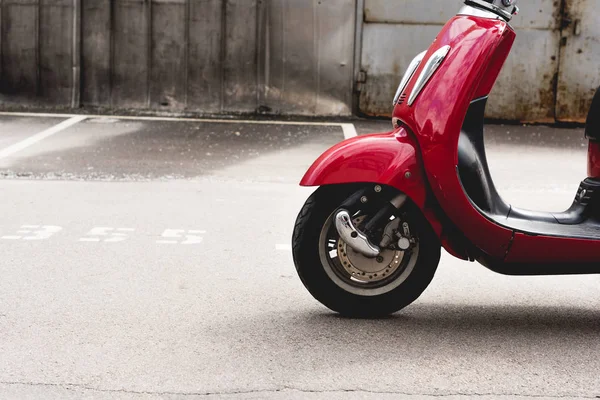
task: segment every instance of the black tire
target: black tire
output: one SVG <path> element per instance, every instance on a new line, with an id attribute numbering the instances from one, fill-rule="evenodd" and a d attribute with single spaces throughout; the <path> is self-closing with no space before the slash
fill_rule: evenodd
<path id="1" fill-rule="evenodd" d="M 365 318 L 382 317 L 397 312 L 415 301 L 425 290 L 433 278 L 440 259 L 441 246 L 437 237 L 416 205 L 409 200 L 403 207 L 403 211 L 407 209 L 412 221 L 410 225 L 417 228 L 416 236 L 418 237 L 419 249 L 413 269 L 400 285 L 386 293 L 368 296 L 352 293 L 338 285 L 326 272 L 319 249 L 321 245 L 320 236 L 326 222 L 341 203 L 356 190 L 356 186 L 335 185 L 319 187 L 306 201 L 297 218 L 292 239 L 293 257 L 297 272 L 304 285 L 314 298 L 330 309 L 345 316 Z"/>

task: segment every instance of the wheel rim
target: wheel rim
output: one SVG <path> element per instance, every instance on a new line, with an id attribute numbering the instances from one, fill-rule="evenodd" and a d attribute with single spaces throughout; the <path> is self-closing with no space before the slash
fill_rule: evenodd
<path id="1" fill-rule="evenodd" d="M 352 250 L 339 236 L 333 224 L 333 214 L 331 214 L 322 228 L 319 239 L 319 253 L 322 265 L 329 278 L 339 287 L 353 294 L 364 296 L 375 296 L 387 293 L 395 289 L 403 283 L 410 275 L 415 267 L 419 251 L 419 242 L 415 243 L 412 248 L 406 251 L 386 249 L 382 252 L 379 259 L 370 259 Z M 361 222 L 360 218 L 355 220 L 356 224 Z"/>

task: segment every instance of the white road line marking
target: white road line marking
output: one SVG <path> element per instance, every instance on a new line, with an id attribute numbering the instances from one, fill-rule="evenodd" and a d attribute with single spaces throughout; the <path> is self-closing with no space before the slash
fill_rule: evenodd
<path id="1" fill-rule="evenodd" d="M 324 122 L 302 121 L 261 120 L 247 120 L 225 119 L 164 117 L 156 116 L 137 116 L 95 115 L 62 114 L 40 113 L 14 112 L 0 112 L 0 116 L 43 117 L 81 118 L 84 119 L 104 119 L 108 118 L 113 119 L 129 120 L 150 121 L 194 122 L 211 123 L 247 124 L 266 125 L 312 126 L 336 127 L 340 127 L 343 131 L 345 139 L 351 138 L 357 136 L 357 132 L 353 123 Z"/>
<path id="2" fill-rule="evenodd" d="M 121 232 L 133 232 L 136 230 L 133 228 L 123 228 L 101 227 L 95 227 L 88 232 L 85 237 L 79 239 L 80 242 L 98 242 L 111 243 L 122 242 L 128 239 L 127 234 Z"/>
<path id="3" fill-rule="evenodd" d="M 25 240 L 29 241 L 36 240 L 44 240 L 48 239 L 55 234 L 62 231 L 64 229 L 62 227 L 50 225 L 22 225 L 17 232 L 20 235 L 8 235 L 0 237 L 0 239 L 9 240 Z"/>
<path id="4" fill-rule="evenodd" d="M 342 128 L 345 139 L 349 139 L 358 136 L 355 126 L 351 123 L 343 123 L 339 125 L 342 127 L 340 128 Z"/>
<path id="5" fill-rule="evenodd" d="M 164 239 L 157 240 L 156 243 L 159 244 L 181 244 L 185 245 L 192 244 L 199 244 L 203 242 L 203 236 L 196 236 L 207 232 L 204 230 L 196 230 L 174 229 L 166 229 L 161 236 Z M 171 240 L 167 240 L 168 237 Z"/>
<path id="6" fill-rule="evenodd" d="M 155 121 L 191 122 L 224 123 L 234 123 L 261 124 L 294 125 L 317 126 L 341 126 L 341 123 L 333 122 L 286 121 L 276 120 L 248 120 L 226 119 L 195 118 L 175 117 L 145 116 L 128 116 L 106 115 L 97 115 L 61 114 L 14 112 L 0 112 L 0 115 L 30 117 L 61 117 L 65 118 L 78 117 L 83 117 L 87 119 L 104 118 L 128 120 Z"/>
<path id="7" fill-rule="evenodd" d="M 291 245 L 287 244 L 276 244 L 276 250 L 281 251 L 291 251 L 292 249 Z"/>
<path id="8" fill-rule="evenodd" d="M 28 117 L 51 118 L 72 118 L 81 114 L 75 114 L 53 113 L 46 113 L 24 112 L 12 112 L 6 111 L 4 112 L 0 111 L 0 115 L 11 116 L 24 117 Z"/>
<path id="9" fill-rule="evenodd" d="M 0 159 L 2 159 L 12 155 L 45 139 L 86 119 L 86 116 L 74 116 L 52 127 L 27 138 L 0 151 Z"/>

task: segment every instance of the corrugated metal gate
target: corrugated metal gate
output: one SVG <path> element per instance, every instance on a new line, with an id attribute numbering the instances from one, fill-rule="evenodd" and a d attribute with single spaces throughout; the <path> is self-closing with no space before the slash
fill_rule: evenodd
<path id="1" fill-rule="evenodd" d="M 600 12 L 600 0 L 563 0 L 564 4 L 554 0 L 529 0 L 521 3 L 521 13 L 511 22 L 517 31 L 517 40 L 490 98 L 487 113 L 488 117 L 494 118 L 525 121 L 552 122 L 559 120 L 583 121 L 589 108 L 594 90 L 600 85 Z M 361 67 L 365 81 L 361 85 L 359 107 L 362 112 L 373 115 L 389 115 L 391 111 L 391 101 L 400 78 L 413 57 L 431 44 L 443 24 L 457 12 L 464 3 L 460 0 L 406 0 L 400 1 L 378 0 L 363 0 L 364 4 L 364 16 Z"/>
<path id="2" fill-rule="evenodd" d="M 156 110 L 175 112 L 189 111 L 205 114 L 256 113 L 323 115 L 347 115 L 354 111 L 375 115 L 390 115 L 392 97 L 401 76 L 412 57 L 429 45 L 442 26 L 463 5 L 461 0 L 0 0 L 0 105 L 7 107 L 33 107 L 68 108 L 82 105 L 114 109 Z M 529 0 L 522 3 L 522 13 L 513 20 L 518 33 L 516 45 L 493 91 L 488 110 L 488 117 L 527 121 L 584 120 L 593 92 L 600 82 L 600 0 Z"/>
<path id="3" fill-rule="evenodd" d="M 144 109 L 174 111 L 191 111 L 210 114 L 246 112 L 264 112 L 294 114 L 345 115 L 352 113 L 352 93 L 354 80 L 355 0 L 0 0 L 0 101 L 6 105 L 68 107 L 81 105 L 125 109 Z"/>
<path id="4" fill-rule="evenodd" d="M 556 110 L 558 119 L 565 121 L 580 120 L 588 112 L 595 89 L 600 85 L 600 0 L 566 0 L 565 5 L 561 44 L 561 49 L 558 86 L 557 87 L 557 105 Z"/>

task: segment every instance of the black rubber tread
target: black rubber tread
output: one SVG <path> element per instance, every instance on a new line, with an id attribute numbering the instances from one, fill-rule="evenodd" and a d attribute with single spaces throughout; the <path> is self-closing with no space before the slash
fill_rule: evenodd
<path id="1" fill-rule="evenodd" d="M 432 280 L 440 260 L 441 248 L 440 242 L 427 221 L 421 214 L 420 210 L 412 203 L 406 203 L 412 216 L 419 226 L 419 256 L 413 272 L 399 287 L 387 293 L 377 296 L 361 296 L 345 291 L 329 278 L 322 265 L 319 255 L 319 235 L 328 217 L 357 187 L 337 186 L 321 186 L 307 200 L 297 217 L 292 239 L 293 259 L 301 281 L 314 298 L 333 311 L 349 317 L 372 318 L 382 317 L 398 311 L 415 301 L 423 292 Z"/>

